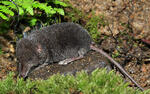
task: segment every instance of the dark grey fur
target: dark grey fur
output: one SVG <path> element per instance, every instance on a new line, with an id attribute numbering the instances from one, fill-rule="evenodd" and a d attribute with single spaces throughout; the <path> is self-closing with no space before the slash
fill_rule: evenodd
<path id="1" fill-rule="evenodd" d="M 106 57 L 122 71 L 126 76 L 142 90 L 143 90 L 133 79 L 130 75 L 128 75 L 126 71 L 115 61 L 106 53 L 100 49 L 97 48 L 92 45 L 92 40 L 87 31 L 79 25 L 78 24 L 70 23 L 63 23 L 59 24 L 55 24 L 48 27 L 46 27 L 38 31 L 35 31 L 25 38 L 23 38 L 17 42 L 16 55 L 18 59 L 19 63 L 19 75 L 25 78 L 31 70 L 35 69 L 35 67 L 40 66 L 44 64 L 48 64 L 56 62 L 63 61 L 63 63 L 65 59 L 75 58 L 81 56 L 82 56 L 87 53 L 90 49 L 92 49 L 102 54 Z"/>
<path id="2" fill-rule="evenodd" d="M 21 74 L 23 76 L 27 76 L 28 72 L 26 75 L 25 72 L 29 71 L 32 67 L 41 65 L 45 63 L 52 63 L 61 61 L 66 59 L 69 58 L 77 57 L 79 55 L 79 51 L 83 49 L 84 49 L 84 54 L 88 51 L 90 50 L 90 45 L 92 41 L 91 38 L 85 29 L 83 29 L 80 25 L 72 23 L 65 23 L 61 24 L 55 24 L 48 27 L 46 27 L 38 31 L 33 31 L 29 36 L 18 41 L 16 51 L 16 55 L 18 59 L 20 67 L 19 68 L 19 74 Z"/>

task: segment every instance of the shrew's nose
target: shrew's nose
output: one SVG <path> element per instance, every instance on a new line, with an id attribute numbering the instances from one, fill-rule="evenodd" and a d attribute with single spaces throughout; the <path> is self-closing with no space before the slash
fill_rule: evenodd
<path id="1" fill-rule="evenodd" d="M 19 76 L 19 78 L 23 78 L 25 80 L 27 78 L 26 73 L 21 73 Z"/>

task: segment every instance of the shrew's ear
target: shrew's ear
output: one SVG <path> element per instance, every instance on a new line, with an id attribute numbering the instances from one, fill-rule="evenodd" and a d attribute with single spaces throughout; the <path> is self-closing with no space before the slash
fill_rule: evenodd
<path id="1" fill-rule="evenodd" d="M 42 49 L 43 50 L 41 45 L 39 44 L 38 43 L 36 50 L 38 53 L 42 53 Z"/>

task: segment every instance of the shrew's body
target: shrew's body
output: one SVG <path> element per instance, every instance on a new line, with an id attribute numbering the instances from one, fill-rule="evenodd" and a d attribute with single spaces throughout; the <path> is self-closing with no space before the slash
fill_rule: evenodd
<path id="1" fill-rule="evenodd" d="M 25 77 L 23 78 L 27 77 L 28 73 L 35 68 L 44 64 L 50 64 L 55 62 L 59 62 L 59 64 L 63 64 L 64 65 L 68 64 L 68 63 L 81 58 L 91 49 L 96 51 L 102 54 L 106 57 L 123 72 L 126 76 L 142 90 L 143 90 L 127 73 L 121 66 L 120 64 L 119 64 L 115 61 L 106 53 L 100 49 L 92 45 L 92 40 L 90 36 L 86 30 L 84 28 L 77 24 L 73 23 L 63 23 L 59 24 L 55 24 L 48 27 L 46 27 L 38 31 L 35 31 L 25 38 L 23 38 L 17 42 L 16 55 L 18 59 L 19 63 L 19 72 L 20 76 Z"/>

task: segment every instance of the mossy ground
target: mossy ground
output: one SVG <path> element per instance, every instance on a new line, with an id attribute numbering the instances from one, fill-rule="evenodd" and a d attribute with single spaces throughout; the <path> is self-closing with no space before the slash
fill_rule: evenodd
<path id="1" fill-rule="evenodd" d="M 124 83 L 124 82 L 121 77 L 115 74 L 114 71 L 109 72 L 109 73 L 104 69 L 97 69 L 94 71 L 89 75 L 87 73 L 83 71 L 76 74 L 76 76 L 70 75 L 66 75 L 66 76 L 58 74 L 51 76 L 49 79 L 45 80 L 36 80 L 32 81 L 29 79 L 28 78 L 25 82 L 23 79 L 18 79 L 15 81 L 13 77 L 13 73 L 11 73 L 5 78 L 7 79 L 0 80 L 0 94 L 149 94 L 150 92 L 150 91 L 146 91 L 142 92 L 139 90 L 128 87 L 128 83 Z"/>

